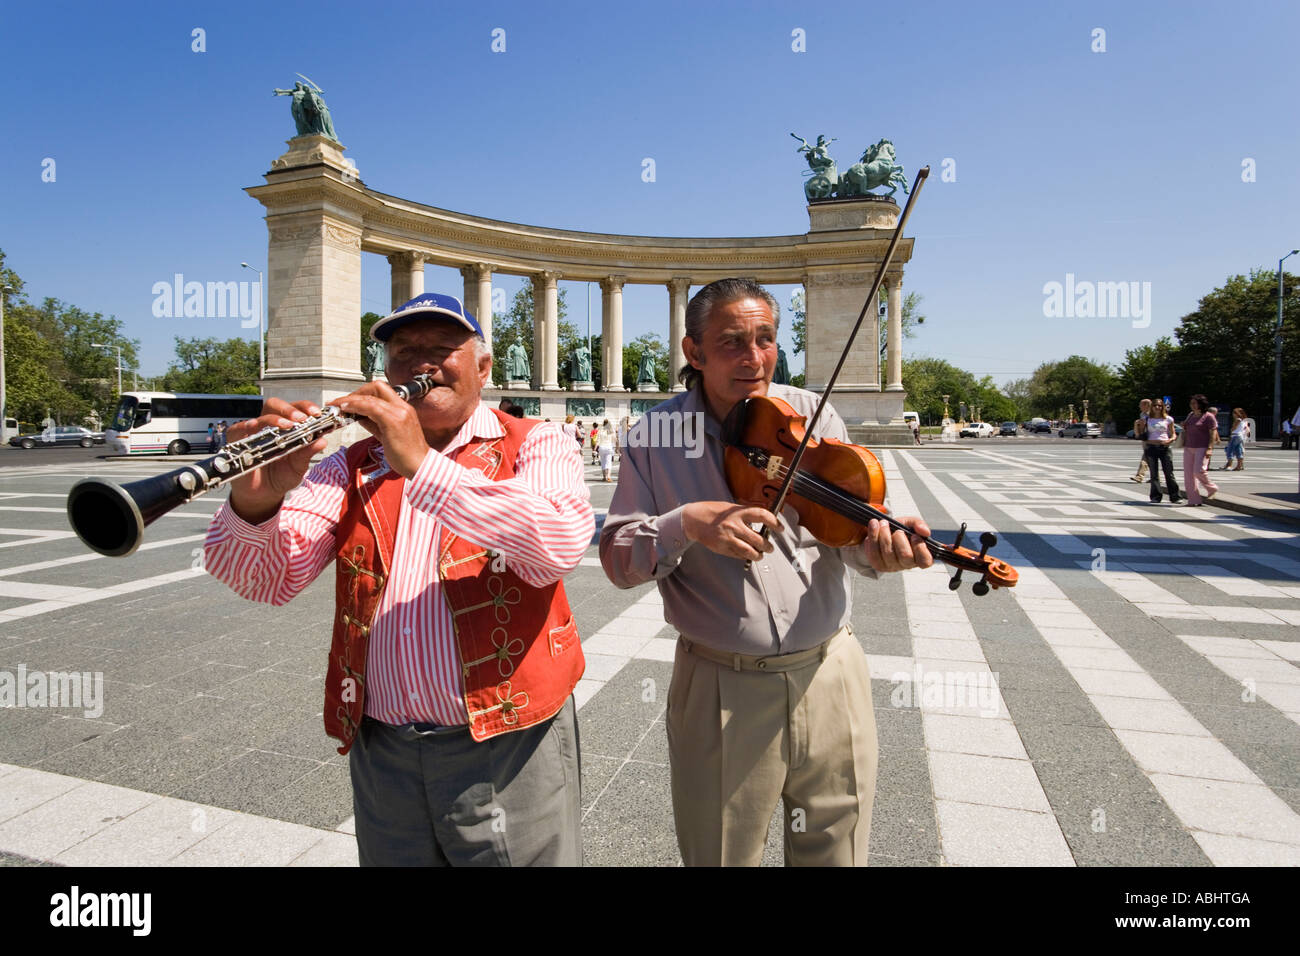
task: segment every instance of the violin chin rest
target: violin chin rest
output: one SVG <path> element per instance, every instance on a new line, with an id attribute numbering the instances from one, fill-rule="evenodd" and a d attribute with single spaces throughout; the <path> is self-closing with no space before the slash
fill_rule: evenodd
<path id="1" fill-rule="evenodd" d="M 721 426 L 721 438 L 724 444 L 730 446 L 736 446 L 742 444 L 744 435 L 749 418 L 752 399 L 747 398 L 741 400 L 734 405 Z"/>

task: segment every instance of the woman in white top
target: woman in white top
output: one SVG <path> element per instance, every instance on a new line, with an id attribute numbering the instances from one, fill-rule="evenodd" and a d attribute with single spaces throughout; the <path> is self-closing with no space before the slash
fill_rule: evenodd
<path id="1" fill-rule="evenodd" d="M 611 470 L 615 444 L 615 436 L 613 427 L 608 419 L 605 419 L 598 430 L 596 438 L 596 447 L 604 482 L 612 482 Z"/>
<path id="2" fill-rule="evenodd" d="M 1157 399 L 1152 402 L 1152 410 L 1146 421 L 1146 433 L 1144 448 L 1150 470 L 1150 499 L 1152 503 L 1160 503 L 1162 496 L 1159 480 L 1159 468 L 1163 467 L 1170 503 L 1178 503 L 1181 499 L 1178 485 L 1174 477 L 1172 459 L 1169 448 L 1176 436 L 1174 419 L 1167 415 L 1163 400 Z"/>
<path id="3" fill-rule="evenodd" d="M 1227 462 L 1220 470 L 1244 470 L 1244 442 L 1249 436 L 1249 423 L 1243 408 L 1233 408 L 1233 427 L 1226 450 Z M 1231 467 L 1235 458 L 1237 463 L 1235 468 Z"/>

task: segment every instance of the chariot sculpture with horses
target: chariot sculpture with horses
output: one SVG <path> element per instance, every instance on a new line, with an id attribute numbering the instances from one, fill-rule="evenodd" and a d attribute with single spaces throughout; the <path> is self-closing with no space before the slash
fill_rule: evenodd
<path id="1" fill-rule="evenodd" d="M 870 190 L 883 186 L 892 187 L 883 197 L 892 197 L 900 185 L 907 195 L 909 190 L 903 166 L 897 163 L 895 150 L 891 141 L 883 138 L 865 150 L 860 160 L 841 173 L 827 151 L 830 143 L 822 134 L 818 136 L 816 144 L 809 144 L 807 140 L 792 133 L 792 137 L 800 141 L 798 151 L 805 154 L 810 169 L 805 174 L 804 192 L 808 200 L 875 196 Z"/>

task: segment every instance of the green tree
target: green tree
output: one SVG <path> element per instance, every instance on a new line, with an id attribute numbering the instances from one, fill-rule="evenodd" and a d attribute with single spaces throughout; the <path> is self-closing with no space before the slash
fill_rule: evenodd
<path id="1" fill-rule="evenodd" d="M 240 338 L 225 339 L 205 338 L 182 339 L 178 337 L 176 341 L 177 360 L 171 364 L 162 381 L 163 391 L 227 394 L 260 394 L 256 382 L 258 374 L 258 351 L 256 343 Z"/>
<path id="2" fill-rule="evenodd" d="M 1189 394 L 1204 393 L 1222 409 L 1241 406 L 1256 418 L 1272 417 L 1278 277 L 1276 270 L 1261 268 L 1252 270 L 1248 276 L 1236 275 L 1200 299 L 1197 310 L 1182 317 L 1175 333 L 1179 345 L 1169 368 L 1171 383 L 1160 392 L 1173 396 L 1178 414 L 1186 414 Z M 1283 313 L 1290 318 L 1282 328 L 1282 386 L 1284 406 L 1293 407 L 1300 398 L 1300 283 L 1295 276 L 1284 273 Z"/>
<path id="3" fill-rule="evenodd" d="M 907 396 L 907 407 L 918 412 L 924 422 L 937 422 L 941 420 L 944 407 L 943 395 L 947 394 L 950 413 L 955 417 L 959 414 L 959 405 L 964 402 L 969 406 L 988 396 L 970 372 L 961 369 L 942 359 L 923 357 L 904 359 L 902 365 L 902 380 Z M 984 380 L 991 385 L 991 379 Z"/>
<path id="4" fill-rule="evenodd" d="M 1140 413 L 1139 404 L 1142 399 L 1183 392 L 1182 388 L 1174 387 L 1175 381 L 1181 387 L 1183 375 L 1179 355 L 1179 348 L 1166 336 L 1158 339 L 1155 343 L 1128 350 L 1124 362 L 1116 372 L 1107 414 L 1116 421 L 1119 432 L 1127 431 L 1127 425 L 1121 429 L 1119 425 L 1135 420 Z"/>
<path id="5" fill-rule="evenodd" d="M 1089 401 L 1089 418 L 1094 420 L 1105 417 L 1109 411 L 1115 376 L 1109 366 L 1078 355 L 1073 355 L 1061 361 L 1044 363 L 1035 370 L 1029 382 L 1030 397 L 1032 409 L 1044 417 L 1068 414 L 1068 407 L 1073 403 L 1076 417 L 1083 418 L 1083 401 Z"/>

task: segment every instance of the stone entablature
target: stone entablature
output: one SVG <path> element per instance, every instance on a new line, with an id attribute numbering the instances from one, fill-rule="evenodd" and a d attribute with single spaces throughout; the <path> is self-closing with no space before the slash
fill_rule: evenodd
<path id="1" fill-rule="evenodd" d="M 478 217 L 402 199 L 368 188 L 343 158 L 343 147 L 319 135 L 288 140 L 289 151 L 273 163 L 264 183 L 245 190 L 265 206 L 269 237 L 267 392 L 322 402 L 362 382 L 356 332 L 360 313 L 360 257 L 363 252 L 384 255 L 392 268 L 392 301 L 395 306 L 424 290 L 425 263 L 459 268 L 464 279 L 464 301 L 479 315 L 489 340 L 491 279 L 494 272 L 526 276 L 533 280 L 536 303 L 532 388 L 541 392 L 557 390 L 555 289 L 558 281 L 597 282 L 602 290 L 602 336 L 605 367 L 621 370 L 623 288 L 627 284 L 657 284 L 669 294 L 667 329 L 674 377 L 682 361 L 683 316 L 690 289 L 727 276 L 743 275 L 768 285 L 803 284 L 808 318 L 806 373 L 810 388 L 824 386 L 863 304 L 898 217 L 899 206 L 879 197 L 811 203 L 807 209 L 811 228 L 805 235 L 683 238 L 608 234 L 547 228 Z M 903 393 L 896 372 L 902 361 L 896 328 L 903 266 L 912 255 L 913 239 L 902 238 L 886 281 L 890 311 L 888 380 L 882 392 L 877 348 L 880 319 L 872 307 L 837 385 L 835 405 L 848 422 L 901 422 Z M 615 376 L 595 395 L 629 395 L 628 385 Z"/>

